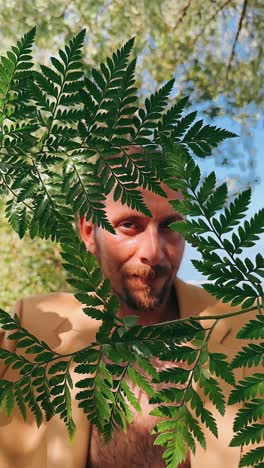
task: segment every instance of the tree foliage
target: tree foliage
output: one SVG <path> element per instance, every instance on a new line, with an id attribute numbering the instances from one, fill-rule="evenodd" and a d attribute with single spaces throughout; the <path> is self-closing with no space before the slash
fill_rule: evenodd
<path id="1" fill-rule="evenodd" d="M 254 245 L 264 230 L 262 209 L 251 220 L 245 219 L 250 196 L 249 189 L 229 203 L 226 184 L 217 185 L 214 172 L 203 179 L 194 157 L 207 158 L 219 143 L 236 135 L 229 131 L 196 120 L 196 112 L 184 114 L 185 97 L 168 108 L 169 95 L 173 87 L 172 79 L 139 104 L 134 74 L 136 61 L 130 59 L 135 39 L 129 40 L 96 68 L 92 69 L 90 77 L 84 73 L 81 52 L 85 34 L 82 30 L 47 65 L 33 66 L 32 55 L 35 29 L 31 29 L 0 61 L 0 189 L 7 199 L 5 213 L 10 224 L 20 237 L 50 239 L 59 243 L 63 265 L 68 274 L 68 283 L 75 289 L 75 296 L 84 306 L 84 314 L 101 321 L 95 342 L 68 355 L 58 354 L 22 327 L 17 316 L 13 318 L 4 310 L 0 311 L 0 326 L 9 333 L 8 339 L 16 341 L 16 352 L 0 349 L 0 357 L 4 364 L 19 370 L 20 376 L 16 382 L 1 380 L 1 411 L 11 416 L 15 401 L 24 419 L 29 406 L 39 426 L 44 419 L 48 421 L 56 414 L 66 423 L 70 438 L 74 437 L 75 429 L 71 406 L 71 392 L 73 385 L 70 369 L 72 362 L 81 379 L 77 382 L 79 406 L 108 442 L 115 429 L 124 430 L 133 419 L 131 406 L 140 412 L 140 406 L 129 385 L 130 380 L 145 392 L 157 406 L 151 413 L 164 419 L 154 427 L 155 443 L 165 447 L 164 458 L 168 467 L 177 467 L 186 457 L 187 447 L 195 454 L 197 442 L 204 448 L 206 444 L 202 423 L 217 437 L 218 429 L 213 413 L 204 406 L 197 385 L 220 414 L 224 416 L 226 404 L 219 377 L 234 387 L 228 405 L 243 400 L 246 407 L 238 413 L 234 425 L 235 434 L 231 446 L 242 446 L 261 442 L 263 429 L 259 421 L 263 414 L 260 388 L 263 383 L 263 374 L 255 373 L 236 384 L 233 369 L 258 365 L 264 357 L 261 344 L 247 343 L 230 363 L 225 354 L 211 353 L 208 347 L 213 329 L 226 316 L 215 316 L 210 328 L 203 328 L 198 316 L 151 326 L 137 326 L 133 318 L 118 318 L 119 299 L 112 293 L 110 279 L 104 278 L 95 258 L 88 252 L 72 226 L 77 213 L 110 231 L 115 232 L 104 211 L 104 199 L 112 189 L 114 198 L 150 216 L 137 184 L 165 197 L 160 181 L 183 193 L 183 201 L 170 201 L 173 208 L 188 216 L 187 220 L 174 223 L 169 227 L 178 231 L 201 252 L 202 260 L 194 264 L 211 281 L 203 287 L 219 299 L 241 307 L 240 312 L 230 312 L 226 317 L 258 310 L 258 315 L 239 332 L 240 339 L 261 338 L 263 299 L 263 258 L 258 254 L 254 260 L 239 258 L 243 248 Z M 261 445 L 241 458 L 240 466 L 247 466 L 262 458 Z M 172 368 L 159 371 L 151 364 L 154 357 L 174 363 Z M 164 388 L 156 393 L 153 388 L 154 383 L 165 383 Z M 181 359 L 189 365 L 184 367 L 175 366 Z M 30 359 L 19 354 L 21 348 Z M 256 322 L 259 330 L 254 332 Z"/>
<path id="2" fill-rule="evenodd" d="M 55 51 L 61 40 L 61 34 L 67 39 L 69 35 L 78 30 L 79 24 L 87 25 L 87 31 L 92 31 L 85 45 L 85 51 L 90 59 L 90 65 L 95 66 L 108 53 L 114 51 L 122 39 L 121 35 L 137 35 L 136 53 L 140 53 L 144 47 L 143 61 L 139 66 L 141 73 L 145 68 L 157 83 L 161 83 L 175 72 L 175 58 L 178 66 L 190 64 L 182 73 L 182 82 L 189 87 L 194 79 L 196 91 L 202 99 L 207 98 L 211 99 L 222 93 L 227 71 L 228 75 L 225 91 L 232 107 L 235 103 L 239 109 L 245 106 L 252 100 L 261 105 L 261 69 L 263 33 L 261 26 L 261 2 L 226 1 L 221 3 L 195 1 L 173 3 L 169 0 L 155 3 L 146 1 L 143 5 L 137 1 L 133 3 L 112 1 L 105 9 L 106 1 L 95 2 L 91 1 L 65 2 L 65 0 L 44 2 L 24 2 L 22 6 L 1 0 L 1 7 L 3 22 L 3 35 L 5 42 L 3 48 L 11 41 L 17 32 L 17 28 L 31 27 L 38 22 L 40 34 L 37 40 L 39 46 Z M 241 15 L 242 21 L 237 41 L 235 41 Z M 150 51 L 156 48 L 158 53 L 154 56 Z M 109 36 L 112 40 L 106 45 L 106 40 Z M 235 48 L 232 56 L 232 48 L 235 44 Z M 57 15 L 51 14 L 56 10 Z M 203 54 L 197 54 L 203 50 Z M 199 63 L 196 59 L 199 55 Z"/>
<path id="3" fill-rule="evenodd" d="M 50 51 L 55 53 L 62 40 L 67 40 L 78 31 L 81 24 L 87 27 L 88 32 L 84 47 L 84 54 L 88 59 L 83 64 L 87 73 L 91 76 L 91 70 L 108 54 L 114 51 L 126 37 L 136 35 L 135 49 L 139 57 L 137 68 L 136 82 L 140 95 L 144 96 L 174 74 L 177 84 L 177 96 L 191 95 L 191 104 L 200 104 L 207 119 L 214 122 L 216 116 L 230 114 L 238 123 L 238 132 L 245 146 L 245 151 L 241 151 L 241 145 L 222 145 L 213 154 L 216 164 L 229 165 L 228 176 L 234 183 L 236 190 L 248 184 L 253 185 L 258 173 L 255 166 L 253 141 L 249 136 L 249 128 L 258 121 L 263 101 L 263 74 L 261 65 L 263 61 L 263 31 L 261 17 L 261 6 L 259 1 L 228 0 L 223 2 L 194 0 L 189 1 L 179 0 L 175 4 L 172 0 L 133 2 L 112 0 L 96 1 L 37 0 L 33 1 L 25 0 L 20 3 L 1 0 L 0 4 L 2 19 L 0 53 L 13 44 L 13 37 L 38 23 L 38 32 L 36 40 L 37 47 L 33 51 L 38 60 L 49 66 Z M 45 267 L 40 256 L 34 256 L 44 275 L 35 282 L 37 290 L 43 292 L 47 290 L 47 281 L 45 275 Z M 5 306 L 12 303 L 17 296 L 16 292 L 6 284 L 1 304 Z M 6 244 L 5 232 L 12 236 L 6 222 L 2 219 L 0 242 Z M 5 267 L 1 273 L 1 282 L 7 283 L 6 278 L 12 283 L 12 277 L 5 262 Z M 19 242 L 17 248 L 23 245 L 23 250 L 31 256 L 31 244 L 26 237 L 24 242 Z M 61 272 L 57 267 L 53 274 L 52 282 L 61 286 Z M 6 262 L 20 262 L 20 251 L 18 257 L 8 254 Z M 41 252 L 46 257 L 50 256 L 51 246 L 47 241 L 47 250 Z M 26 279 L 22 282 L 22 275 L 20 285 L 30 291 Z M 57 265 L 55 251 L 52 263 Z M 238 171 L 243 177 L 235 177 Z M 239 35 L 236 42 L 236 34 L 239 29 Z M 246 2 L 246 11 L 242 8 Z M 240 30 L 240 19 L 243 12 Z"/>
<path id="4" fill-rule="evenodd" d="M 68 291 L 70 288 L 66 281 L 65 271 L 62 269 L 59 251 L 59 246 L 47 240 L 38 238 L 33 240 L 27 235 L 21 240 L 14 230 L 13 230 L 5 217 L 3 199 L 0 203 L 0 217 L 1 221 L 0 226 L 1 248 L 1 276 L 0 305 L 4 310 L 9 310 L 18 297 L 27 296 L 35 294 L 41 294 L 53 291 Z"/>
<path id="5" fill-rule="evenodd" d="M 66 40 L 79 30 L 80 24 L 86 27 L 89 33 L 85 46 L 85 53 L 89 60 L 89 69 L 96 66 L 109 52 L 113 52 L 127 36 L 137 35 L 136 51 L 140 56 L 137 76 L 140 82 L 140 90 L 145 93 L 159 85 L 176 73 L 178 94 L 191 94 L 193 102 L 202 102 L 207 114 L 211 117 L 230 114 L 240 122 L 246 122 L 240 134 L 246 136 L 250 121 L 254 124 L 258 118 L 263 102 L 263 36 L 261 2 L 245 0 L 209 1 L 179 0 L 176 5 L 172 0 L 134 2 L 113 0 L 83 1 L 50 0 L 46 2 L 39 0 L 33 2 L 26 0 L 19 5 L 5 0 L 1 0 L 0 4 L 2 15 L 2 51 L 8 47 L 17 33 L 22 33 L 24 28 L 39 24 L 38 46 L 47 63 L 47 50 L 54 52 L 61 42 L 62 37 Z M 227 155 L 220 157 L 221 149 L 218 150 L 217 158 L 232 166 L 235 160 Z M 238 156 L 241 164 L 246 164 L 230 144 L 231 154 Z M 248 162 L 248 170 L 254 162 L 253 153 Z"/>

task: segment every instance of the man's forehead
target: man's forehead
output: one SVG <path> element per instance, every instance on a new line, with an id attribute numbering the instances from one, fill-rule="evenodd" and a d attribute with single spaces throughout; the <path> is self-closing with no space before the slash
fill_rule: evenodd
<path id="1" fill-rule="evenodd" d="M 166 195 L 166 198 L 159 195 L 141 186 L 139 186 L 135 189 L 141 193 L 143 198 L 152 201 L 152 200 L 156 201 L 158 199 L 169 200 L 167 201 L 178 199 L 182 199 L 182 194 L 173 189 L 167 186 L 164 182 L 160 182 L 160 185 Z M 110 202 L 114 201 L 114 196 L 115 188 L 113 188 L 110 193 L 106 196 L 106 202 Z"/>
<path id="2" fill-rule="evenodd" d="M 152 213 L 152 208 L 158 205 L 162 206 L 167 211 L 168 209 L 171 213 L 175 213 L 175 212 L 169 203 L 169 200 L 182 199 L 182 195 L 178 192 L 174 190 L 169 187 L 163 182 L 159 181 L 161 187 L 166 194 L 167 198 L 161 196 L 147 189 L 140 186 L 136 188 L 142 195 L 144 201 Z M 114 201 L 114 196 L 115 186 L 107 196 L 105 202 L 105 208 L 111 211 L 119 209 L 126 210 L 130 208 L 126 205 L 122 205 L 121 200 Z M 121 152 L 114 156 L 117 157 L 123 158 L 125 154 L 127 156 L 134 154 L 135 155 L 139 154 L 139 158 L 143 151 L 141 147 L 136 145 L 132 145 L 127 147 L 123 147 Z M 135 210 L 130 209 L 131 213 L 133 211 L 138 214 L 139 212 Z"/>
<path id="3" fill-rule="evenodd" d="M 136 188 L 142 195 L 145 204 L 149 209 L 153 216 L 162 217 L 160 218 L 170 216 L 176 213 L 176 212 L 173 208 L 169 202 L 176 199 L 181 199 L 182 195 L 174 190 L 170 188 L 163 183 L 160 184 L 166 194 L 167 198 L 161 196 L 155 193 L 141 187 Z M 114 199 L 114 188 L 107 196 L 105 202 L 105 207 L 108 213 L 109 214 L 114 216 L 119 214 L 124 215 L 139 216 L 143 216 L 142 213 L 130 207 L 126 204 L 122 204 L 120 199 L 116 201 Z"/>

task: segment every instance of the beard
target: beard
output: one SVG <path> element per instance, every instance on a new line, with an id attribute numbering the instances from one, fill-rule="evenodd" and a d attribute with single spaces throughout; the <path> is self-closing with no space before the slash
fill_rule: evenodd
<path id="1" fill-rule="evenodd" d="M 154 310 L 159 306 L 163 304 L 164 301 L 168 294 L 169 288 L 166 284 L 161 290 L 159 294 L 152 292 L 150 287 L 146 286 L 139 291 L 135 291 L 127 286 L 124 287 L 124 300 L 128 306 L 136 311 L 143 312 L 150 312 Z"/>

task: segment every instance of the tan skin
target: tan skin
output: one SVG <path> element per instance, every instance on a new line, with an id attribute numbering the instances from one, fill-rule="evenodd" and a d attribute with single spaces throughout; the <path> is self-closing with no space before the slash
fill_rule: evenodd
<path id="1" fill-rule="evenodd" d="M 175 303 L 172 299 L 172 286 L 182 260 L 184 249 L 184 240 L 179 234 L 169 228 L 169 224 L 183 218 L 172 207 L 168 201 L 181 198 L 179 194 L 162 183 L 162 187 L 166 193 L 167 199 L 139 187 L 145 203 L 153 216 L 150 218 L 141 213 L 113 200 L 112 193 L 107 196 L 105 208 L 108 219 L 115 230 L 115 235 L 94 225 L 84 217 L 80 219 L 79 226 L 81 237 L 89 251 L 97 257 L 104 275 L 110 278 L 114 292 L 119 296 L 121 305 L 118 316 L 137 315 L 139 324 L 146 325 L 176 319 Z M 166 465 L 162 459 L 163 448 L 153 445 L 155 437 L 150 435 L 152 428 L 157 421 L 153 416 L 148 416 L 151 408 L 148 402 L 148 396 L 135 385 L 130 382 L 130 386 L 141 405 L 143 413 L 139 415 L 133 410 L 134 422 L 129 426 L 125 437 L 116 430 L 111 441 L 106 448 L 97 430 L 93 428 L 91 437 L 89 467 L 94 468 L 109 468 L 114 466 L 120 468 L 134 467 L 151 468 L 161 468 Z M 186 463 L 185 468 L 190 465 Z M 161 365 L 166 367 L 165 363 Z"/>
<path id="2" fill-rule="evenodd" d="M 179 194 L 162 183 L 162 187 L 166 193 L 167 198 L 162 197 L 147 190 L 139 188 L 145 203 L 152 215 L 151 219 L 140 212 L 130 208 L 126 205 L 122 205 L 120 200 L 114 202 L 112 192 L 106 197 L 105 208 L 106 214 L 114 229 L 116 234 L 112 234 L 100 227 L 94 225 L 83 217 L 79 223 L 80 235 L 88 250 L 97 257 L 103 272 L 105 276 L 110 278 L 115 293 L 119 296 L 121 303 L 119 316 L 138 315 L 138 323 L 146 325 L 174 319 L 175 312 L 171 303 L 171 288 L 182 260 L 184 249 L 184 240 L 179 234 L 168 227 L 170 223 L 182 219 L 182 216 L 173 209 L 168 201 L 181 198 Z"/>

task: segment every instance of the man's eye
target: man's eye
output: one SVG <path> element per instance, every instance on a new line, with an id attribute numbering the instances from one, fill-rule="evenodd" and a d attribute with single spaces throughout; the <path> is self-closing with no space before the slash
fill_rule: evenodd
<path id="1" fill-rule="evenodd" d="M 172 223 L 170 222 L 171 223 L 166 223 L 160 226 L 161 229 L 163 230 L 167 230 L 171 231 L 172 229 L 168 226 Z"/>
<path id="2" fill-rule="evenodd" d="M 130 229 L 135 227 L 135 224 L 131 222 L 123 222 L 121 225 L 121 227 L 125 227 L 126 229 Z"/>

